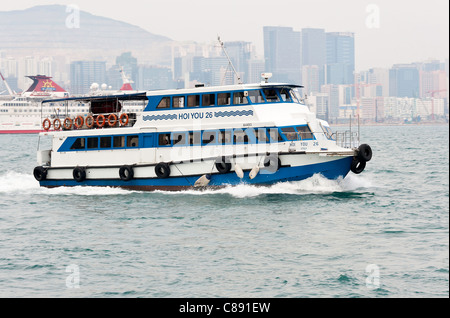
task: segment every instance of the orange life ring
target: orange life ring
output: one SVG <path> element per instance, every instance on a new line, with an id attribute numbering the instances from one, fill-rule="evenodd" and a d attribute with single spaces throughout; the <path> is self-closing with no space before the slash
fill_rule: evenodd
<path id="1" fill-rule="evenodd" d="M 72 127 L 72 119 L 68 117 L 66 117 L 63 123 L 63 125 L 66 130 L 70 130 Z"/>
<path id="2" fill-rule="evenodd" d="M 86 117 L 85 122 L 85 123 L 88 128 L 92 128 L 94 125 L 95 121 L 93 117 L 93 116 L 90 115 Z"/>
<path id="3" fill-rule="evenodd" d="M 74 121 L 74 124 L 76 128 L 81 128 L 83 126 L 84 122 L 84 120 L 82 116 L 77 116 Z"/>
<path id="4" fill-rule="evenodd" d="M 101 114 L 97 116 L 96 120 L 96 124 L 98 127 L 102 127 L 104 126 L 106 122 L 105 117 L 105 116 Z M 98 120 L 101 119 L 101 122 Z"/>
<path id="5" fill-rule="evenodd" d="M 116 125 L 118 119 L 116 114 L 110 114 L 108 117 L 108 125 L 112 127 Z"/>
<path id="6" fill-rule="evenodd" d="M 53 122 L 54 130 L 59 130 L 61 127 L 61 122 L 59 118 L 55 118 Z"/>
<path id="7" fill-rule="evenodd" d="M 49 130 L 51 126 L 51 122 L 50 119 L 46 118 L 43 122 L 43 128 L 46 132 L 47 131 Z"/>
<path id="8" fill-rule="evenodd" d="M 127 125 L 129 121 L 129 117 L 126 113 L 122 113 L 119 119 L 119 121 L 121 125 L 121 126 L 125 126 Z"/>

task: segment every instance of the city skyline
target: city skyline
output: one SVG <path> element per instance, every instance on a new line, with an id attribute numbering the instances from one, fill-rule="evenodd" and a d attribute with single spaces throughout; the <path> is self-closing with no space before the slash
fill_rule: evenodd
<path id="1" fill-rule="evenodd" d="M 91 2 L 83 1 L 61 1 L 57 4 L 78 6 L 80 10 L 139 26 L 149 32 L 168 37 L 176 41 L 213 42 L 219 34 L 224 41 L 246 41 L 254 43 L 257 52 L 262 57 L 264 53 L 263 44 L 263 26 L 287 26 L 299 31 L 304 28 L 321 28 L 328 32 L 351 32 L 355 34 L 355 71 L 379 67 L 388 68 L 397 63 L 409 63 L 431 59 L 448 60 L 449 26 L 448 2 L 443 0 L 430 0 L 425 3 L 418 1 L 394 1 L 381 0 L 375 1 L 347 0 L 338 2 L 322 0 L 312 2 L 280 0 L 275 6 L 267 0 L 241 2 L 234 0 L 225 2 L 199 0 L 187 2 L 174 0 L 160 2 L 132 0 L 128 1 L 126 6 L 110 4 L 103 1 Z M 21 10 L 38 5 L 54 4 L 55 1 L 42 0 L 38 3 L 27 0 L 5 3 L 0 7 L 1 11 Z M 83 27 L 82 20 L 79 27 Z M 136 10 L 137 7 L 145 10 Z"/>

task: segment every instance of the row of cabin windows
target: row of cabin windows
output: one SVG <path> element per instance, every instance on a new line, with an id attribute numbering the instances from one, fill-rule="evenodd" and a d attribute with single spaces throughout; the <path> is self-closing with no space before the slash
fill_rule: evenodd
<path id="1" fill-rule="evenodd" d="M 207 93 L 203 94 L 187 95 L 168 97 L 163 97 L 156 108 L 161 109 L 193 107 L 198 107 L 202 106 L 204 107 L 215 106 L 240 105 L 260 103 L 271 102 L 269 103 L 284 101 L 290 102 L 294 101 L 299 102 L 294 92 L 290 89 L 283 88 L 281 89 L 269 88 L 271 89 L 254 90 L 239 92 Z"/>
<path id="2" fill-rule="evenodd" d="M 315 137 L 308 126 L 297 126 L 295 127 L 288 127 L 279 129 L 277 128 L 254 128 L 240 129 L 199 131 L 187 132 L 159 133 L 158 138 L 158 146 L 179 146 L 216 144 L 214 145 L 229 144 L 265 143 L 272 142 L 277 142 L 299 140 L 311 140 Z"/>
<path id="3" fill-rule="evenodd" d="M 187 132 L 158 133 L 157 146 L 176 146 L 199 145 L 213 145 L 236 144 L 259 143 L 280 142 L 298 140 L 311 140 L 315 137 L 308 126 L 294 126 L 296 127 L 273 128 L 256 128 L 220 130 L 211 130 Z M 135 148 L 139 147 L 139 135 L 129 135 L 125 136 L 82 137 L 75 139 L 70 148 L 72 150 L 84 150 L 124 148 Z"/>
<path id="4" fill-rule="evenodd" d="M 128 136 L 116 136 L 94 137 L 81 137 L 76 139 L 72 145 L 70 149 L 74 150 L 91 149 L 96 149 L 101 148 L 99 149 L 114 148 L 137 148 L 139 144 L 139 135 L 130 135 Z"/>

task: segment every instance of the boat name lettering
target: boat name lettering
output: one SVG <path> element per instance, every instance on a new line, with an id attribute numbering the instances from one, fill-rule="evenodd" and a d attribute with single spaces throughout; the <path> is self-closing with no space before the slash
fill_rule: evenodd
<path id="1" fill-rule="evenodd" d="M 147 115 L 143 116 L 143 121 L 164 120 L 174 120 L 179 119 L 177 120 L 200 119 L 207 119 L 225 117 L 248 116 L 253 116 L 253 110 L 241 110 L 243 111 L 237 110 L 239 111 L 228 111 L 206 112 L 185 112 L 177 114 L 151 115 Z"/>

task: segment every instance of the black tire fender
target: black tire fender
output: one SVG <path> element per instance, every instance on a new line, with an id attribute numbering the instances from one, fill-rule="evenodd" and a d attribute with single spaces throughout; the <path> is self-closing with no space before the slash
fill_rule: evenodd
<path id="1" fill-rule="evenodd" d="M 366 161 L 362 160 L 361 161 L 358 157 L 354 157 L 352 162 L 351 165 L 351 171 L 356 174 L 359 174 L 363 172 L 366 166 Z"/>
<path id="2" fill-rule="evenodd" d="M 232 166 L 228 159 L 227 158 L 223 156 L 216 159 L 215 164 L 215 166 L 219 173 L 224 174 L 230 172 Z"/>
<path id="3" fill-rule="evenodd" d="M 37 181 L 41 181 L 46 180 L 47 174 L 47 169 L 41 166 L 39 166 L 34 168 L 33 173 L 34 176 Z"/>
<path id="4" fill-rule="evenodd" d="M 160 178 L 166 178 L 170 176 L 170 168 L 169 164 L 165 163 L 158 163 L 155 167 L 155 172 L 159 179 Z"/>
<path id="5" fill-rule="evenodd" d="M 86 169 L 83 167 L 75 167 L 73 170 L 73 177 L 75 181 L 80 182 L 84 181 L 86 178 Z"/>
<path id="6" fill-rule="evenodd" d="M 358 151 L 358 158 L 362 161 L 369 162 L 372 158 L 372 150 L 370 146 L 366 144 L 363 144 L 359 146 Z"/>
<path id="7" fill-rule="evenodd" d="M 123 165 L 119 170 L 119 176 L 121 180 L 125 181 L 129 181 L 133 179 L 134 178 L 134 174 L 133 167 L 128 165 Z"/>
<path id="8" fill-rule="evenodd" d="M 281 166 L 281 162 L 278 156 L 279 155 L 273 154 L 269 154 L 271 155 L 267 155 L 264 159 L 264 166 L 266 170 L 272 173 L 274 173 L 278 171 Z"/>

